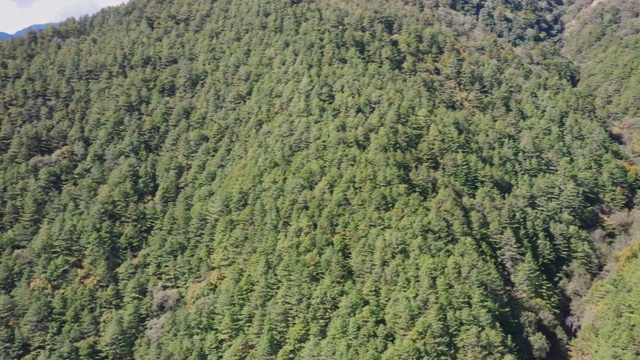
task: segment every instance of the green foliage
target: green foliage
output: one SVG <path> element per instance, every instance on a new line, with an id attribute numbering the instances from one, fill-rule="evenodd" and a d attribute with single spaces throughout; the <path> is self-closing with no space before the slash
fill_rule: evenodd
<path id="1" fill-rule="evenodd" d="M 586 308 L 582 328 L 577 339 L 572 344 L 572 350 L 574 355 L 579 358 L 600 359 L 633 359 L 637 358 L 640 348 L 638 341 L 640 337 L 640 319 L 638 315 L 640 311 L 640 285 L 638 281 L 640 277 L 640 248 L 637 244 L 628 249 L 622 254 L 617 269 L 605 279 L 596 282 L 585 300 Z"/>
<path id="2" fill-rule="evenodd" d="M 552 3 L 437 1 L 228 1 L 178 0 L 170 2 L 137 0 L 0 45 L 0 357 L 112 359 L 319 359 L 488 359 L 543 358 L 563 354 L 569 339 L 561 325 L 566 315 L 565 287 L 557 280 L 575 273 L 593 275 L 600 265 L 587 231 L 603 227 L 598 216 L 632 205 L 637 181 L 585 93 L 575 88 L 578 71 L 547 38 L 559 32 L 558 14 Z"/>
<path id="3" fill-rule="evenodd" d="M 640 63 L 636 56 L 640 48 L 640 26 L 637 21 L 640 3 L 636 0 L 613 0 L 601 2 L 594 6 L 580 7 L 580 3 L 573 6 L 577 9 L 582 9 L 577 15 L 572 16 L 566 39 L 565 51 L 571 58 L 584 65 L 581 77 L 581 87 L 589 93 L 594 95 L 597 108 L 606 116 L 616 120 L 621 120 L 629 116 L 636 117 L 640 116 L 638 96 L 640 89 L 638 88 Z"/>
<path id="4" fill-rule="evenodd" d="M 579 2 L 571 7 L 569 29 L 566 38 L 565 52 L 583 66 L 580 85 L 581 91 L 592 95 L 594 104 L 600 116 L 608 118 L 613 125 L 612 130 L 623 147 L 634 161 L 624 164 L 624 170 L 613 164 L 606 166 L 604 175 L 616 181 L 628 181 L 637 182 L 637 161 L 640 150 L 638 142 L 637 118 L 640 114 L 637 98 L 640 89 L 637 88 L 639 64 L 637 58 L 640 42 L 638 35 L 638 1 L 612 1 L 588 4 Z M 587 292 L 583 274 L 578 269 L 569 285 L 570 293 L 579 294 L 572 307 L 575 314 L 571 319 L 574 327 L 581 327 L 577 337 L 572 343 L 572 351 L 575 358 L 594 359 L 636 359 L 640 353 L 637 312 L 640 299 L 637 281 L 639 271 L 636 211 L 614 213 L 608 219 L 608 232 L 615 235 L 615 242 L 598 240 L 599 252 L 610 258 L 610 264 L 599 280 Z M 608 194 L 609 199 L 620 204 L 624 202 L 624 194 L 618 191 Z"/>

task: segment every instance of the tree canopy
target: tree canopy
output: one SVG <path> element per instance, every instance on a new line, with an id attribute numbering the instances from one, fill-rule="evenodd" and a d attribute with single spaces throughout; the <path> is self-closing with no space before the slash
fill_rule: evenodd
<path id="1" fill-rule="evenodd" d="M 539 359 L 568 356 L 573 299 L 581 298 L 606 261 L 593 234 L 610 243 L 617 234 L 609 216 L 634 207 L 639 172 L 609 132 L 609 119 L 583 79 L 580 67 L 561 52 L 564 6 L 552 1 L 357 0 L 353 1 L 227 0 L 136 1 L 0 44 L 0 358 L 46 359 Z"/>

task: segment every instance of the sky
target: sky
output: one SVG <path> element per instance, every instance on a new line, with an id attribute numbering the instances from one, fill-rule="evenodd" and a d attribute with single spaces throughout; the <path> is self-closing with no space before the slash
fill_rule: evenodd
<path id="1" fill-rule="evenodd" d="M 62 21 L 70 17 L 78 17 L 83 15 L 92 14 L 104 7 L 112 5 L 118 5 L 127 1 L 125 0 L 0 0 L 0 32 L 4 32 L 12 34 L 31 25 Z"/>

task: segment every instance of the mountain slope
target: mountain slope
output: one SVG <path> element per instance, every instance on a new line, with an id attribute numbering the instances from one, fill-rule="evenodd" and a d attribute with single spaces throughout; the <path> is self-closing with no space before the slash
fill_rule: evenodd
<path id="1" fill-rule="evenodd" d="M 584 324 L 577 338 L 572 344 L 573 356 L 578 359 L 636 359 L 640 351 L 638 340 L 640 336 L 640 323 L 638 319 L 640 294 L 638 290 L 638 281 L 640 272 L 639 247 L 635 244 L 624 251 L 615 271 L 605 279 L 597 281 L 590 290 L 586 299 L 586 307 L 583 322 Z"/>
<path id="2" fill-rule="evenodd" d="M 0 353 L 7 358 L 155 359 L 186 358 L 494 359 L 566 357 L 567 333 L 562 324 L 568 314 L 567 285 L 578 274 L 594 275 L 600 267 L 588 231 L 605 226 L 599 216 L 633 204 L 637 175 L 610 138 L 604 120 L 581 91 L 574 89 L 579 70 L 542 36 L 504 36 L 467 4 L 401 1 L 312 2 L 179 0 L 169 3 L 138 1 L 0 45 L 0 217 Z M 552 14 L 551 8 L 527 10 L 510 1 L 503 3 L 525 15 Z"/>
<path id="3" fill-rule="evenodd" d="M 620 120 L 626 116 L 632 116 L 637 117 L 640 113 L 637 96 L 639 90 L 636 86 L 640 70 L 640 65 L 635 57 L 638 52 L 638 44 L 640 40 L 640 23 L 638 19 L 640 12 L 640 2 L 635 0 L 629 1 L 608 0 L 603 2 L 596 2 L 581 11 L 572 22 L 572 26 L 565 36 L 566 42 L 564 49 L 566 54 L 575 61 L 583 66 L 581 86 L 590 93 L 595 95 L 598 109 L 613 120 Z"/>
<path id="4" fill-rule="evenodd" d="M 640 152 L 638 121 L 640 113 L 638 102 L 640 65 L 637 60 L 640 42 L 640 24 L 638 20 L 640 5 L 638 1 L 607 0 L 593 2 L 589 5 L 577 3 L 569 10 L 570 29 L 564 36 L 565 43 L 564 52 L 582 66 L 579 89 L 591 95 L 598 112 L 611 123 L 612 131 L 626 152 L 637 165 Z M 614 215 L 615 237 L 601 244 L 601 253 L 609 258 L 607 267 L 576 308 L 582 325 L 577 337 L 572 343 L 572 354 L 579 359 L 632 359 L 640 357 L 639 330 L 640 323 L 636 320 L 640 298 L 635 284 L 640 274 L 638 254 L 638 230 L 637 211 L 629 214 L 619 213 Z"/>

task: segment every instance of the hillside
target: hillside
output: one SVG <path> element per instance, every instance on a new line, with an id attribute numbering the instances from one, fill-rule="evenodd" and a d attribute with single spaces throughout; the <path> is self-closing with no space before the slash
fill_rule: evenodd
<path id="1" fill-rule="evenodd" d="M 640 323 L 638 316 L 640 309 L 640 295 L 638 282 L 640 271 L 639 246 L 636 244 L 622 253 L 619 262 L 615 271 L 605 279 L 599 281 L 591 288 L 585 301 L 586 305 L 583 320 L 584 324 L 576 340 L 572 343 L 573 353 L 577 359 L 634 359 L 638 357 L 640 333 Z"/>
<path id="2" fill-rule="evenodd" d="M 606 262 L 597 239 L 612 242 L 617 233 L 609 218 L 634 206 L 639 172 L 611 135 L 608 113 L 593 97 L 579 66 L 563 55 L 559 45 L 564 7 L 555 2 L 493 1 L 481 5 L 470 1 L 391 1 L 177 0 L 170 2 L 136 1 L 0 44 L 0 359 L 563 359 L 569 357 L 573 310 Z"/>
<path id="3" fill-rule="evenodd" d="M 579 2 L 572 5 L 567 13 L 571 25 L 564 36 L 565 43 L 564 52 L 582 66 L 579 89 L 591 95 L 597 110 L 611 125 L 613 134 L 636 165 L 640 156 L 640 135 L 638 119 L 640 115 L 638 81 L 640 77 L 640 63 L 637 59 L 640 48 L 640 1 L 607 0 L 588 4 Z M 576 359 L 635 359 L 640 357 L 640 321 L 637 316 L 640 302 L 637 283 L 640 273 L 640 238 L 638 212 L 615 214 L 612 223 L 617 234 L 614 241 L 600 242 L 601 253 L 607 257 L 608 264 L 584 299 L 576 302 L 575 312 L 581 320 L 581 330 L 572 345 L 572 353 Z"/>

